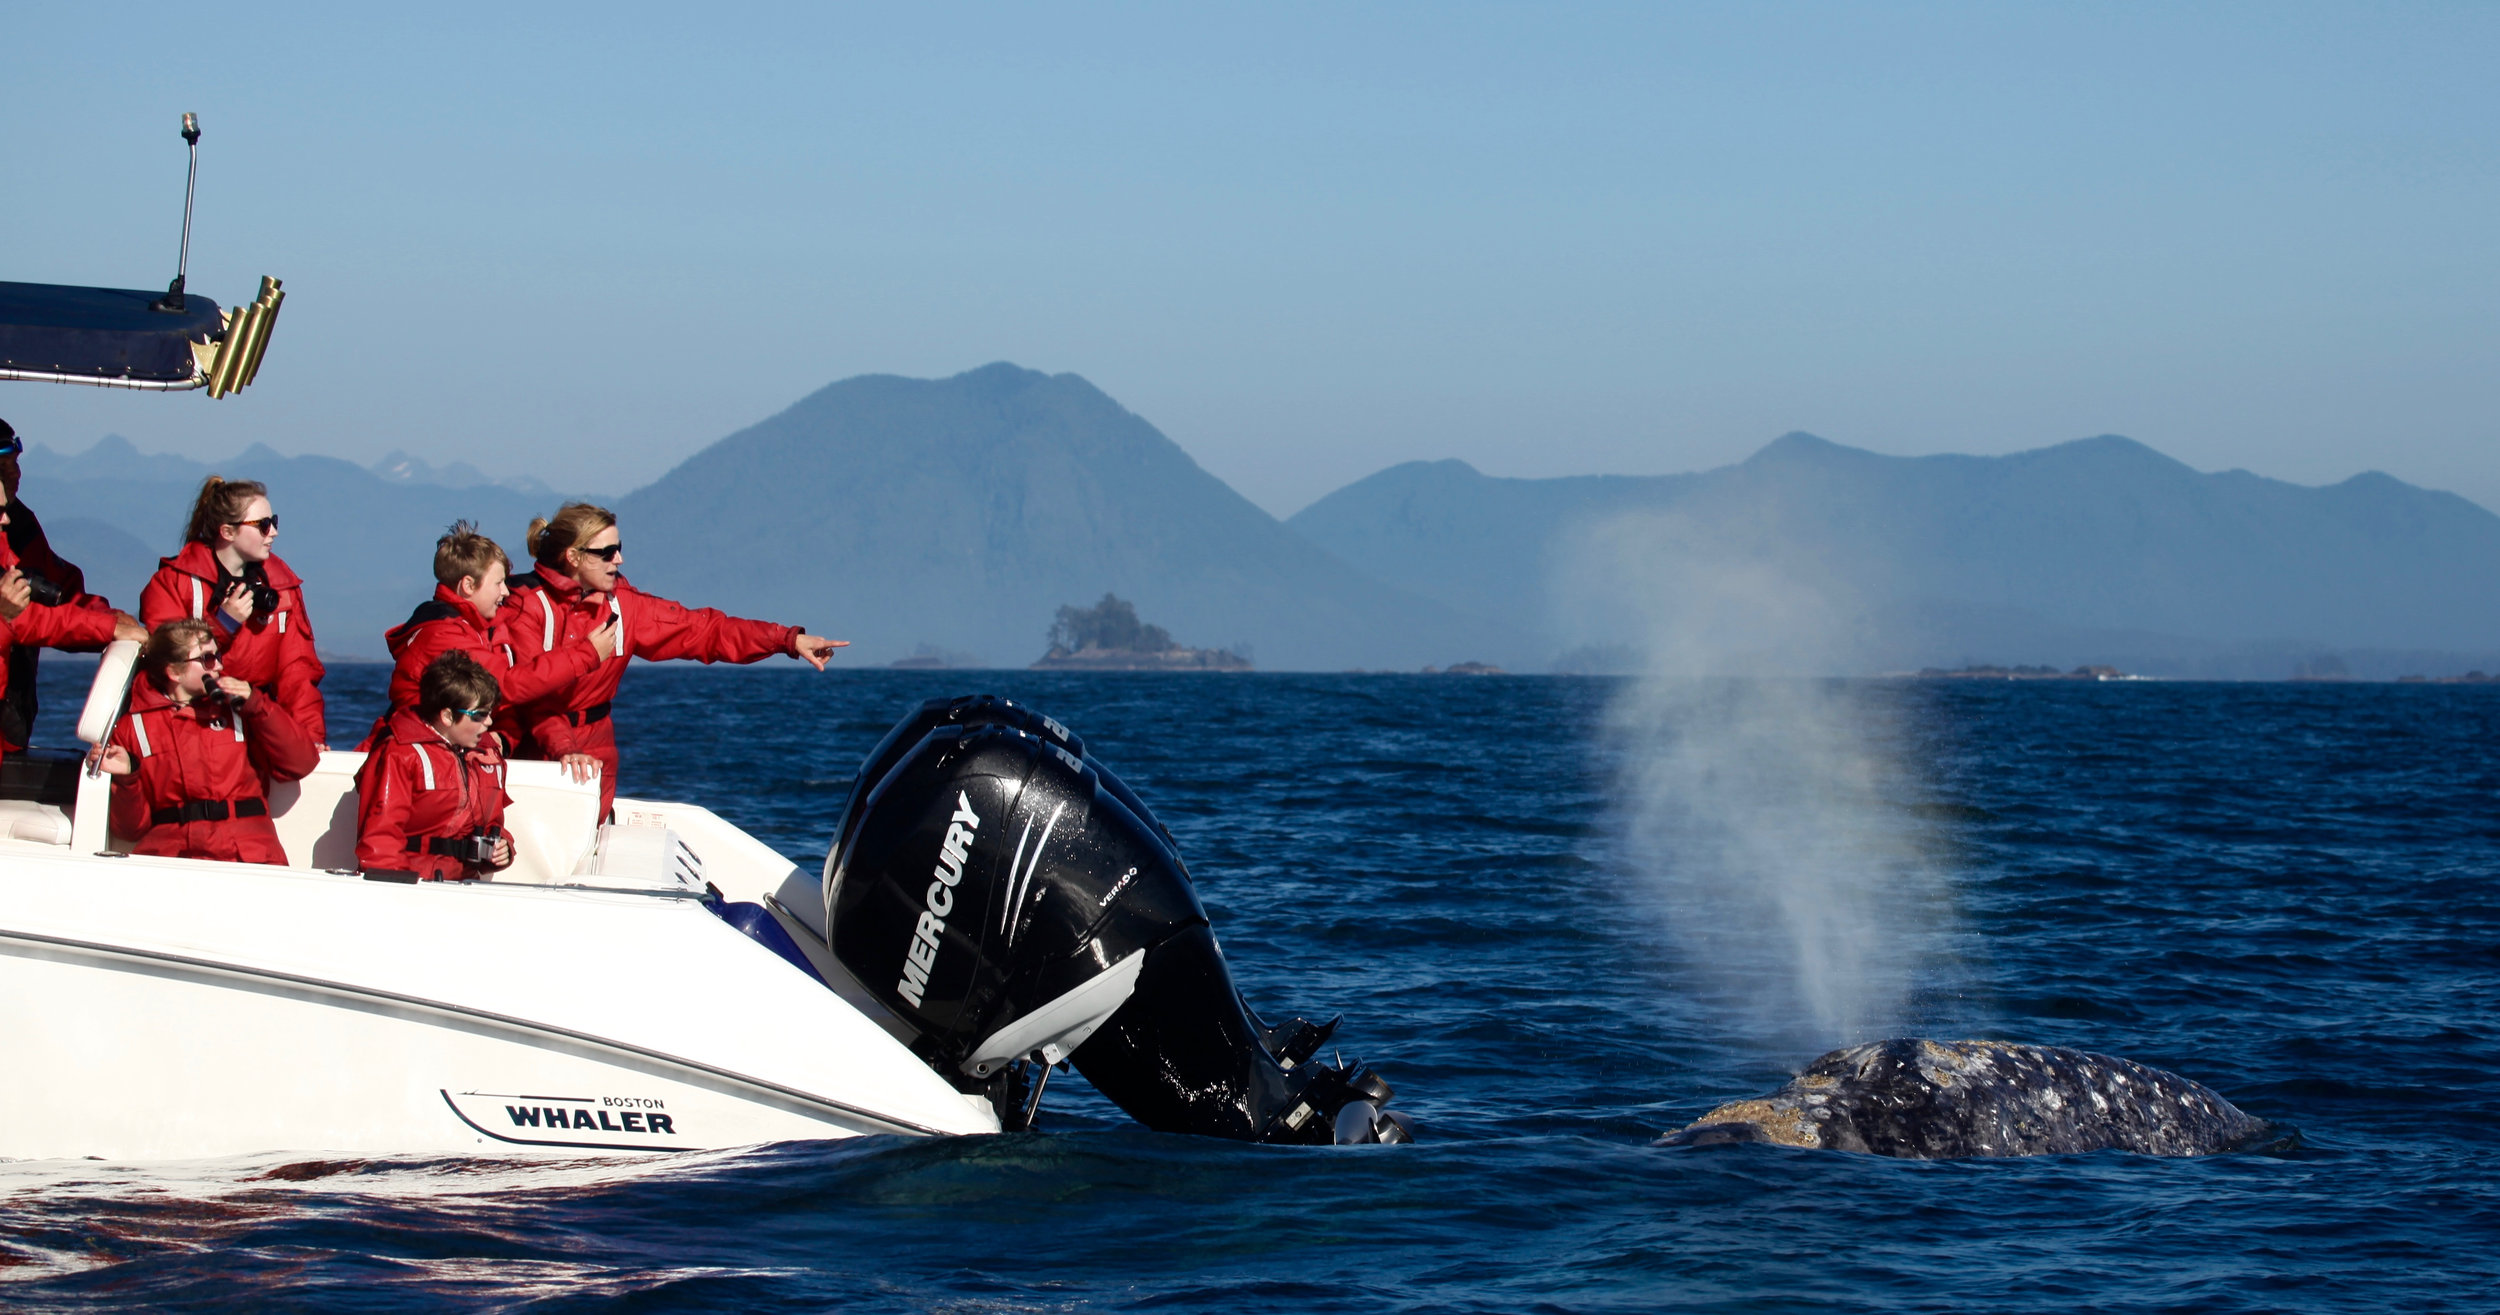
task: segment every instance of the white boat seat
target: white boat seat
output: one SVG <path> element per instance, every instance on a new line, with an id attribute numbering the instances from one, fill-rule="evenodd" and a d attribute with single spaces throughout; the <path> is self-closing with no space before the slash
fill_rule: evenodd
<path id="1" fill-rule="evenodd" d="M 555 762 L 513 761 L 507 764 L 507 793 L 513 798 L 504 821 L 515 842 L 516 861 L 496 879 L 539 884 L 565 883 L 591 848 L 598 809 L 598 783 L 574 783 Z M 357 751 L 326 751 L 314 771 L 298 781 L 276 783 L 270 792 L 271 815 L 292 867 L 342 870 L 356 869 L 357 775 L 367 755 Z"/>
<path id="2" fill-rule="evenodd" d="M 59 806 L 20 799 L 0 799 L 0 837 L 37 843 L 67 846 L 72 833 L 70 816 Z"/>

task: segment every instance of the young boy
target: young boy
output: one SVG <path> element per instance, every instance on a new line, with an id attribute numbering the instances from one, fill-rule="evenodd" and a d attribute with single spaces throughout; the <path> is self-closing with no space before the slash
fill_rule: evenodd
<path id="1" fill-rule="evenodd" d="M 467 653 L 456 649 L 438 655 L 420 674 L 414 706 L 393 711 L 359 775 L 358 863 L 367 874 L 393 874 L 408 880 L 463 880 L 489 878 L 513 862 L 512 841 L 501 829 L 507 803 L 502 754 L 488 733 L 500 695 L 494 675 Z"/>
<path id="2" fill-rule="evenodd" d="M 495 677 L 506 710 L 565 687 L 614 653 L 616 630 L 610 625 L 516 665 L 514 648 L 504 635 L 499 611 L 508 594 L 509 558 L 495 542 L 466 521 L 454 524 L 438 541 L 433 564 L 439 587 L 403 624 L 387 632 L 385 641 L 396 662 L 388 690 L 388 710 L 378 719 L 363 748 L 371 749 L 386 735 L 392 715 L 416 705 L 420 675 L 444 652 L 464 651 Z M 510 734 L 499 731 L 509 749 Z"/>

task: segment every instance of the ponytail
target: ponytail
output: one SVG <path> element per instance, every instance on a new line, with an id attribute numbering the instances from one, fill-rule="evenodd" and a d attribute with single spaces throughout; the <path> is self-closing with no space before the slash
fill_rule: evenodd
<path id="1" fill-rule="evenodd" d="M 234 522 L 254 498 L 266 498 L 267 490 L 261 482 L 246 480 L 226 480 L 212 473 L 204 480 L 192 511 L 185 537 L 187 542 L 196 542 L 214 547 L 220 542 L 219 527 Z"/>
<path id="2" fill-rule="evenodd" d="M 553 518 L 532 518 L 524 542 L 534 562 L 567 573 L 564 554 L 617 523 L 614 512 L 586 502 L 571 502 L 560 507 Z"/>

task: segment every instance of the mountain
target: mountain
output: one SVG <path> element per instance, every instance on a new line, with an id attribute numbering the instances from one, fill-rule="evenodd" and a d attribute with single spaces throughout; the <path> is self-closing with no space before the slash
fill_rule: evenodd
<path id="1" fill-rule="evenodd" d="M 978 653 L 1017 667 L 1041 655 L 1057 609 L 1117 593 L 1186 645 L 1247 653 L 1264 670 L 1396 666 L 1506 657 L 1510 651 L 1450 609 L 1372 580 L 1294 533 L 1205 471 L 1167 437 L 1075 374 L 1047 375 L 1001 363 L 939 381 L 868 375 L 839 382 L 705 449 L 619 505 L 631 576 L 641 588 L 739 613 L 795 622 L 856 643 L 853 659 L 884 663 L 927 647 Z"/>
<path id="2" fill-rule="evenodd" d="M 2134 441 L 2109 435 L 2001 457 L 1888 457 L 1790 433 L 1736 466 L 1679 476 L 1501 479 L 1450 461 L 1395 466 L 1329 495 L 1289 520 L 1293 528 L 1377 578 L 1532 636 L 1553 652 L 1655 649 L 1662 637 L 1731 656 L 1770 654 L 1843 671 L 1979 661 L 2104 662 L 2187 674 L 2284 674 L 2319 649 L 2378 655 L 2364 665 L 2414 668 L 2500 652 L 2500 518 L 2466 500 L 2371 473 L 2318 489 L 2235 471 L 2203 474 Z"/>
<path id="3" fill-rule="evenodd" d="M 411 453 L 395 449 L 367 469 L 388 483 L 432 485 L 458 489 L 492 485 L 555 505 L 558 498 L 553 489 L 540 480 L 524 476 L 490 477 L 467 462 L 457 460 L 438 468 Z"/>

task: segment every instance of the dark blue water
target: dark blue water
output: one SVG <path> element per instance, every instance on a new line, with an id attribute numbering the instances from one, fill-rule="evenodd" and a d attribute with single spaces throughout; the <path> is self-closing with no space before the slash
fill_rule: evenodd
<path id="1" fill-rule="evenodd" d="M 2497 1308 L 2500 934 L 2500 691 L 2458 687 L 2234 685 L 1864 685 L 1847 690 L 1883 771 L 1873 807 L 1895 811 L 1944 886 L 1917 926 L 1951 953 L 1923 960 L 1903 1026 L 2084 1047 L 2179 1070 L 2299 1135 L 2292 1150 L 2171 1161 L 2116 1153 L 2006 1161 L 1908 1162 L 1757 1146 L 1662 1152 L 1645 1143 L 1727 1098 L 1764 1093 L 1809 1059 L 1816 1023 L 1739 1007 L 1744 971 L 1695 953 L 1658 870 L 1677 858 L 1626 840 L 1623 773 L 1650 746 L 1607 726 L 1620 684 L 1580 679 L 648 671 L 619 700 L 627 792 L 703 801 L 792 855 L 818 852 L 858 757 L 904 710 L 929 694 L 995 690 L 1059 716 L 1125 775 L 1178 835 L 1245 990 L 1264 1012 L 1346 1013 L 1342 1047 L 1381 1066 L 1423 1136 L 1407 1148 L 1264 1149 L 1142 1132 L 1070 1076 L 1053 1083 L 1040 1132 L 1014 1137 L 780 1145 L 639 1169 L 409 1160 L 341 1166 L 0 1165 L 0 1305 L 28 1308 L 959 1310 L 2489 1310 Z M 340 668 L 329 682 L 342 724 L 373 704 L 380 669 Z"/>

